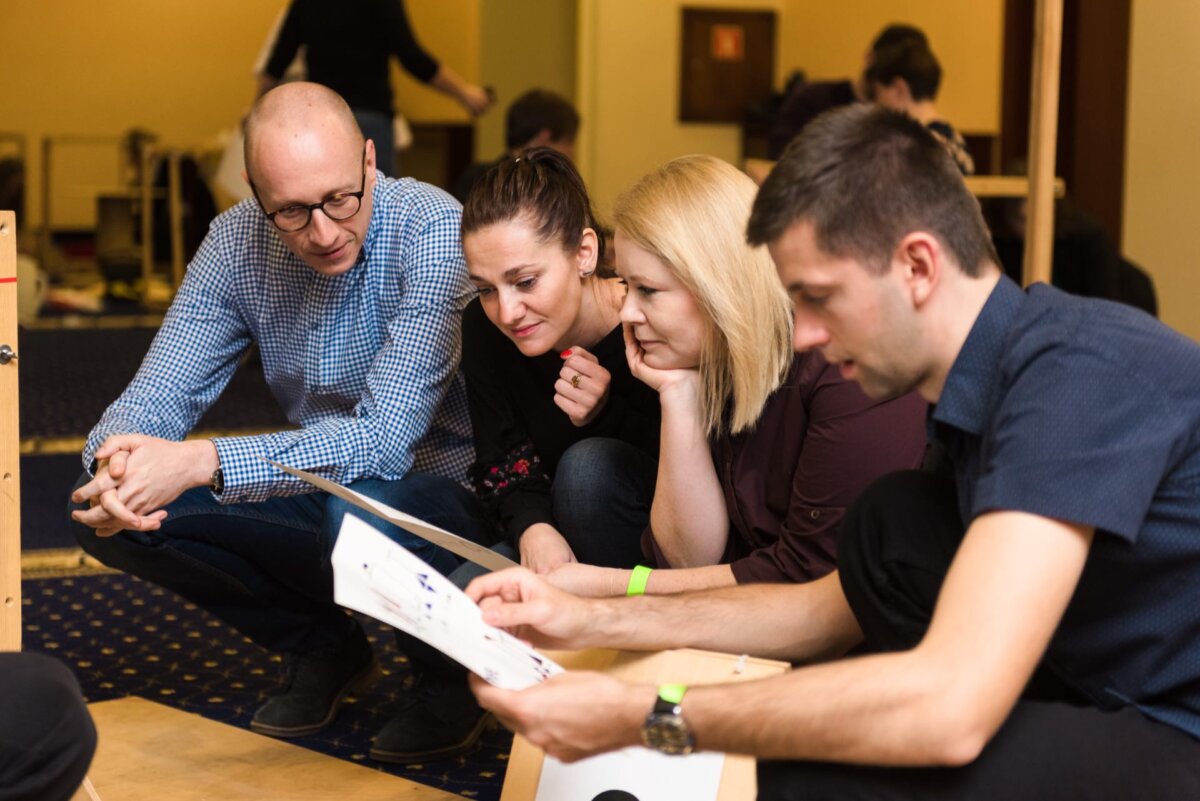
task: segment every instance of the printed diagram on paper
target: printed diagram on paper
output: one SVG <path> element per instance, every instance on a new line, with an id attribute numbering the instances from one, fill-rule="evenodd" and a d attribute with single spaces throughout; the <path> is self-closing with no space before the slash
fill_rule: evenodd
<path id="1" fill-rule="evenodd" d="M 356 516 L 346 514 L 332 556 L 335 602 L 414 635 L 498 687 L 517 690 L 532 686 L 564 669 L 506 632 L 486 624 L 478 606 L 441 574 Z"/>

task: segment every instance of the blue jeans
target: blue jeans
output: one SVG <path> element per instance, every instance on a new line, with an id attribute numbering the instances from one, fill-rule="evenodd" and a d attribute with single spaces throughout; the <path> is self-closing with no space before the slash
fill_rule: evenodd
<path id="1" fill-rule="evenodd" d="M 352 633 L 356 624 L 334 603 L 330 557 L 344 514 L 350 510 L 444 574 L 453 571 L 461 561 L 457 556 L 324 492 L 269 499 L 259 503 L 220 505 L 206 487 L 187 491 L 165 508 L 169 515 L 157 532 L 124 532 L 109 538 L 98 537 L 92 528 L 70 521 L 81 548 L 104 564 L 172 590 L 215 615 L 264 648 L 274 651 L 299 653 L 334 647 Z M 414 473 L 399 481 L 363 480 L 350 485 L 355 491 L 464 537 L 487 544 L 496 538 L 474 494 L 446 478 Z M 91 479 L 85 472 L 76 487 Z"/>
<path id="2" fill-rule="evenodd" d="M 629 569 L 642 562 L 641 537 L 648 525 L 657 472 L 657 461 L 642 450 L 622 441 L 608 438 L 591 438 L 580 441 L 567 449 L 557 467 L 552 487 L 553 511 L 559 528 L 580 563 Z"/>
<path id="3" fill-rule="evenodd" d="M 385 176 L 396 177 L 394 126 L 393 117 L 381 112 L 358 108 L 352 111 L 365 138 L 374 141 L 377 162 L 376 166 Z"/>
<path id="4" fill-rule="evenodd" d="M 640 545 L 642 535 L 648 525 L 657 472 L 657 461 L 645 452 L 623 441 L 598 437 L 581 440 L 566 450 L 557 467 L 551 490 L 553 512 L 557 526 L 580 563 L 611 567 L 630 568 L 644 561 Z M 467 561 L 448 576 L 462 589 L 474 578 L 490 571 L 486 568 Z M 491 549 L 518 562 L 520 556 L 512 543 L 501 543 Z"/>

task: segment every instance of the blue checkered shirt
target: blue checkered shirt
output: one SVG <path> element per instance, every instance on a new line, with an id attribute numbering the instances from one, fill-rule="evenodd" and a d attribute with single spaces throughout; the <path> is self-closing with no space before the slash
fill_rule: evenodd
<path id="1" fill-rule="evenodd" d="M 136 376 L 91 432 L 82 457 L 88 467 L 96 450 L 109 435 L 139 433 L 174 440 L 183 439 L 225 388 L 250 344 L 258 344 L 267 383 L 296 430 L 214 439 L 224 474 L 223 503 L 248 502 L 309 491 L 311 486 L 265 463 L 260 456 L 316 473 L 344 484 L 363 478 L 397 479 L 416 469 L 464 481 L 474 453 L 464 385 L 459 370 L 462 308 L 472 295 L 459 242 L 460 206 L 440 190 L 410 179 L 388 179 L 379 173 L 373 192 L 373 212 L 358 262 L 347 273 L 331 277 L 319 275 L 290 252 L 252 199 L 218 217 L 190 265 L 184 281 Z"/>

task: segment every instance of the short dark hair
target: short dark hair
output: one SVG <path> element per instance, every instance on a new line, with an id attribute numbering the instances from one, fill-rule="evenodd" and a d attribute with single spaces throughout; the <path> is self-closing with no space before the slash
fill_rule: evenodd
<path id="1" fill-rule="evenodd" d="M 911 41 L 919 42 L 922 46 L 928 47 L 928 40 L 926 35 L 919 27 L 901 23 L 893 23 L 884 28 L 876 37 L 871 46 L 872 52 L 877 52 L 887 47 Z"/>
<path id="2" fill-rule="evenodd" d="M 567 157 L 549 147 L 538 147 L 525 151 L 520 157 L 505 159 L 491 167 L 473 186 L 463 207 L 459 235 L 464 239 L 471 233 L 491 225 L 521 218 L 529 220 L 543 242 L 559 242 L 566 251 L 578 249 L 585 228 L 591 228 L 596 232 L 598 243 L 597 275 L 612 277 L 603 261 L 605 245 L 600 224 L 596 220 L 583 179 Z"/>
<path id="3" fill-rule="evenodd" d="M 543 89 L 533 89 L 523 94 L 511 103 L 506 114 L 506 145 L 511 151 L 525 146 L 543 130 L 548 130 L 553 141 L 573 141 L 577 134 L 580 122 L 578 112 L 567 99 L 551 91 Z"/>
<path id="4" fill-rule="evenodd" d="M 925 45 L 911 41 L 891 45 L 875 52 L 873 60 L 866 70 L 865 76 L 868 87 L 876 83 L 886 86 L 891 84 L 898 78 L 904 78 L 915 101 L 936 99 L 943 71 L 936 57 Z"/>
<path id="5" fill-rule="evenodd" d="M 935 235 L 967 275 L 976 276 L 985 262 L 1000 263 L 976 199 L 967 189 L 958 168 L 944 146 L 927 129 L 908 115 L 870 104 L 857 104 L 829 111 L 816 119 L 793 141 L 761 187 L 752 209 L 747 235 L 752 246 L 776 241 L 795 223 L 803 221 L 813 224 L 817 244 L 824 252 L 840 258 L 853 258 L 880 271 L 885 270 L 894 249 L 904 235 L 920 229 Z"/>

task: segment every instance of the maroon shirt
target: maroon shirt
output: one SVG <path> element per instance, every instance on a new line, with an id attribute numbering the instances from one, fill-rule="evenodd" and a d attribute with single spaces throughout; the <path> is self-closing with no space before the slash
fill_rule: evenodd
<path id="1" fill-rule="evenodd" d="M 874 480 L 893 471 L 920 467 L 925 449 L 925 403 L 915 392 L 889 401 L 873 401 L 863 394 L 856 383 L 845 379 L 815 351 L 796 355 L 783 385 L 770 397 L 755 428 L 734 436 L 720 434 L 712 445 L 714 464 L 723 490 L 730 523 L 729 542 L 721 563 L 730 563 L 736 582 L 804 582 L 823 576 L 836 567 L 836 530 L 849 504 Z M 643 538 L 643 551 L 652 564 L 669 567 L 649 528 Z"/>

